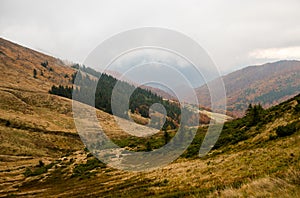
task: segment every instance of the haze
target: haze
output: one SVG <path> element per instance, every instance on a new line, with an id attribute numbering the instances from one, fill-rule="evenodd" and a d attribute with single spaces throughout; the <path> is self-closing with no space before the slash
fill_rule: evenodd
<path id="1" fill-rule="evenodd" d="M 286 1 L 261 1 L 257 0 L 247 1 L 228 0 L 214 1 L 181 1 L 177 0 L 167 1 L 154 0 L 148 1 L 131 0 L 123 1 L 30 1 L 2 0 L 0 8 L 0 36 L 18 43 L 65 60 L 82 63 L 89 52 L 104 40 L 110 36 L 129 29 L 147 26 L 154 26 L 168 28 L 182 32 L 198 42 L 210 55 L 223 74 L 250 65 L 285 59 L 300 59 L 300 25 L 299 21 L 300 15 L 300 1 L 296 0 Z"/>

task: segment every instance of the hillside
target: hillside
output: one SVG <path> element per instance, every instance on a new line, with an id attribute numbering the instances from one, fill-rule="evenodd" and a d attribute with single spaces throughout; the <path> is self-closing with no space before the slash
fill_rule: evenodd
<path id="1" fill-rule="evenodd" d="M 53 84 L 57 85 L 59 84 L 70 85 L 70 76 L 74 73 L 74 69 L 64 64 L 61 60 L 24 47 L 6 40 L 0 38 L 0 67 L 1 71 L 0 76 L 1 80 L 0 83 L 0 87 L 3 87 L 13 89 L 19 89 L 31 91 L 46 92 L 50 89 Z M 35 79 L 33 76 L 34 68 L 37 73 Z"/>
<path id="2" fill-rule="evenodd" d="M 231 73 L 223 77 L 227 98 L 228 111 L 239 117 L 243 115 L 250 102 L 256 104 L 261 103 L 265 107 L 269 107 L 278 104 L 283 101 L 296 95 L 300 90 L 300 61 L 278 61 L 280 62 L 269 63 L 257 66 L 250 66 L 240 70 Z M 203 86 L 196 89 L 197 95 L 202 106 L 210 106 L 210 99 L 207 87 Z M 214 83 L 214 81 L 209 83 Z"/>
<path id="3" fill-rule="evenodd" d="M 168 165 L 159 169 L 141 173 L 121 171 L 107 166 L 94 158 L 82 143 L 74 125 L 71 99 L 47 93 L 53 85 L 60 85 L 71 86 L 71 75 L 76 71 L 56 59 L 1 39 L 1 57 L 0 66 L 2 70 L 0 90 L 0 197 L 152 197 L 283 197 L 300 197 L 300 191 L 300 118 L 300 95 L 286 101 L 278 105 L 265 110 L 258 106 L 249 107 L 246 117 L 226 122 L 220 138 L 209 154 L 202 158 L 198 157 L 199 149 L 207 130 L 207 126 L 200 127 L 192 143 L 179 159 Z M 168 130 L 167 133 L 142 126 L 138 129 L 126 120 L 121 120 L 131 128 L 131 134 L 126 133 L 119 128 L 112 115 L 95 109 L 106 135 L 122 148 L 136 152 L 154 150 L 163 146 L 174 137 L 176 130 Z M 44 77 L 38 71 L 35 79 L 33 75 L 33 69 L 42 70 Z M 219 119 L 224 119 L 222 115 L 217 114 Z M 48 61 L 46 67 L 40 64 Z M 119 156 L 110 156 L 116 158 Z"/>
<path id="4" fill-rule="evenodd" d="M 74 73 L 76 72 L 79 66 L 78 64 L 74 65 L 77 67 L 72 67 L 63 63 L 61 60 L 41 53 L 0 38 L 0 69 L 3 71 L 0 75 L 1 78 L 0 87 L 18 90 L 24 90 L 34 92 L 47 92 L 51 89 L 53 85 L 58 86 L 66 86 L 71 87 Z M 172 98 L 170 95 L 161 90 L 147 86 L 141 86 L 142 89 L 148 90 L 151 92 L 168 99 Z M 204 111 L 199 113 L 201 117 L 200 122 L 206 124 L 211 119 L 215 118 L 208 112 Z M 99 73 L 90 68 L 86 69 L 93 75 L 99 76 Z M 174 124 L 169 122 L 172 126 L 176 125 L 178 118 L 176 118 Z M 114 80 L 109 76 L 110 85 Z M 106 101 L 106 106 L 109 105 L 110 101 Z M 34 78 L 34 71 L 36 71 L 36 75 Z M 109 108 L 106 112 L 110 112 Z M 157 102 L 159 99 L 155 99 Z M 168 103 L 167 101 L 163 103 Z"/>
<path id="5" fill-rule="evenodd" d="M 49 133 L 39 135 L 27 129 L 19 129 L 12 126 L 1 125 L 1 135 L 8 134 L 4 131 L 14 132 L 13 138 L 2 144 L 2 151 L 10 143 L 21 145 L 25 148 L 30 148 L 38 141 L 43 140 L 35 150 L 38 153 L 26 152 L 6 151 L 1 157 L 0 169 L 2 190 L 0 192 L 0 196 L 51 197 L 80 197 L 84 196 L 93 197 L 97 196 L 106 197 L 227 197 L 283 197 L 300 197 L 300 168 L 299 164 L 300 156 L 299 146 L 300 142 L 300 94 L 297 97 L 262 112 L 261 118 L 255 126 L 248 126 L 249 116 L 226 123 L 225 128 L 216 147 L 209 155 L 203 158 L 197 158 L 198 147 L 207 128 L 200 128 L 193 143 L 182 157 L 171 164 L 158 170 L 142 173 L 127 172 L 114 169 L 106 166 L 94 158 L 76 142 L 76 138 L 65 136 L 58 136 L 66 140 L 60 140 L 57 135 Z M 59 145 L 61 156 L 47 151 L 52 149 L 48 142 L 53 142 L 52 138 L 56 138 L 55 143 L 64 142 L 74 146 L 66 151 L 64 146 Z M 130 145 L 138 140 L 131 140 Z M 120 140 L 125 142 L 129 140 L 125 139 Z M 236 130 L 242 132 L 237 134 Z"/>
<path id="6" fill-rule="evenodd" d="M 60 85 L 71 86 L 72 75 L 76 71 L 57 59 L 2 39 L 1 40 L 0 51 L 1 55 L 0 66 L 1 70 L 0 93 L 0 175 L 0 196 L 3 195 L 3 191 L 7 193 L 14 189 L 14 185 L 23 180 L 22 175 L 28 165 L 31 166 L 41 161 L 46 163 L 57 159 L 64 155 L 78 151 L 83 151 L 84 147 L 77 133 L 73 120 L 72 105 L 72 101 L 69 99 L 49 94 L 49 91 L 53 85 Z M 97 118 L 102 121 L 104 129 L 109 138 L 115 137 L 119 138 L 128 137 L 128 134 L 119 128 L 112 115 L 99 110 L 97 110 Z M 124 124 L 132 128 L 131 132 L 138 136 L 148 135 L 140 131 L 145 131 L 150 133 L 156 133 L 156 130 L 146 128 L 142 126 L 139 129 L 133 128 L 125 119 Z M 37 74 L 34 78 L 33 70 L 36 69 Z"/>

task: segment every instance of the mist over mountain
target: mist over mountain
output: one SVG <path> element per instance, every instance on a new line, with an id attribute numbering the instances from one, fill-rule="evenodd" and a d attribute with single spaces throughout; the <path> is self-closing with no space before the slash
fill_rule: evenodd
<path id="1" fill-rule="evenodd" d="M 162 49 L 145 48 L 137 50 L 133 50 L 116 57 L 109 65 L 99 65 L 97 55 L 102 52 L 96 50 L 86 62 L 86 65 L 104 73 L 114 72 L 119 74 L 119 78 L 123 78 L 141 85 L 148 79 L 153 81 L 157 80 L 158 85 L 152 84 L 153 87 L 162 87 L 167 85 L 176 87 L 180 87 L 185 84 L 192 88 L 198 87 L 211 80 L 218 77 L 218 73 L 211 67 L 214 67 L 213 63 L 209 60 L 208 56 L 200 55 L 205 57 L 201 59 L 200 63 L 196 66 L 187 59 L 173 52 Z M 166 84 L 164 86 L 161 81 Z M 177 78 L 183 79 L 181 81 Z"/>

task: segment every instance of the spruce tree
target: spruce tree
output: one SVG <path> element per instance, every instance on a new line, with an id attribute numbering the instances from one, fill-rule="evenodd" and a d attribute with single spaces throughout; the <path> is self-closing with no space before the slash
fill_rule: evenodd
<path id="1" fill-rule="evenodd" d="M 35 68 L 33 71 L 33 77 L 36 78 L 37 78 L 37 70 Z"/>

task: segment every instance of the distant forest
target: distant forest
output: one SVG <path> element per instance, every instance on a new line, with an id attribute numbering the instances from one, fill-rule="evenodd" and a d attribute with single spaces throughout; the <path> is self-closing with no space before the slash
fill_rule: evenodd
<path id="1" fill-rule="evenodd" d="M 58 85 L 60 86 L 53 86 L 49 92 L 49 93 L 61 96 L 72 99 L 72 93 L 75 95 L 77 100 L 91 105 L 91 104 L 95 103 L 95 107 L 108 113 L 112 114 L 111 101 L 112 92 L 116 84 L 119 83 L 119 87 L 123 89 L 119 89 L 116 94 L 121 94 L 117 102 L 121 103 L 123 98 L 122 94 L 128 94 L 128 90 L 134 89 L 134 91 L 130 97 L 129 104 L 129 108 L 132 113 L 136 113 L 141 115 L 142 117 L 149 118 L 149 109 L 153 103 L 160 103 L 165 107 L 167 114 L 167 118 L 163 128 L 164 130 L 168 127 L 174 129 L 177 127 L 180 122 L 180 114 L 181 112 L 179 104 L 170 102 L 165 100 L 161 97 L 151 91 L 135 87 L 126 82 L 120 81 L 113 77 L 104 73 L 102 74 L 88 67 L 82 67 L 77 64 L 72 66 L 74 68 L 78 70 L 72 75 L 71 80 L 74 85 L 75 77 L 80 83 L 79 88 L 78 85 L 73 87 Z M 128 118 L 128 112 L 124 110 L 120 110 L 117 114 L 118 117 Z M 93 101 L 88 97 L 95 93 L 95 101 Z M 152 121 L 157 120 L 158 123 L 160 119 L 156 119 L 152 117 Z M 91 87 L 96 87 L 96 91 L 91 90 Z M 94 86 L 96 82 L 98 86 Z M 96 79 L 99 79 L 97 83 Z"/>

